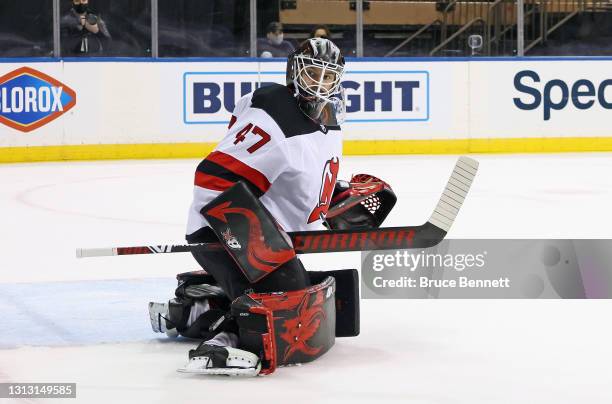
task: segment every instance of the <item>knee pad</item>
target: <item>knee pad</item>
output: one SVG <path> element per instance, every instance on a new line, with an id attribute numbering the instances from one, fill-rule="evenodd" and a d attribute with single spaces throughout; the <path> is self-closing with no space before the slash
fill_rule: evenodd
<path id="1" fill-rule="evenodd" d="M 285 292 L 263 293 L 252 293 L 238 298 L 231 304 L 231 312 L 238 325 L 239 348 L 258 354 L 262 361 L 262 374 L 272 373 L 277 366 L 309 362 L 321 356 L 333 346 L 336 332 L 335 281 L 334 277 L 327 277 L 319 284 L 300 290 Z"/>

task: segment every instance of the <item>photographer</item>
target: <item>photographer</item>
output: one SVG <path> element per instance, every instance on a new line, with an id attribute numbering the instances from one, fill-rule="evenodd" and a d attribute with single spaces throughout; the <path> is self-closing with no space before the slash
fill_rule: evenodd
<path id="1" fill-rule="evenodd" d="M 89 0 L 71 0 L 72 6 L 70 10 L 61 17 L 61 31 L 62 55 L 67 56 L 77 56 L 98 55 L 108 53 L 108 44 L 111 40 L 111 36 L 104 21 L 89 7 Z"/>

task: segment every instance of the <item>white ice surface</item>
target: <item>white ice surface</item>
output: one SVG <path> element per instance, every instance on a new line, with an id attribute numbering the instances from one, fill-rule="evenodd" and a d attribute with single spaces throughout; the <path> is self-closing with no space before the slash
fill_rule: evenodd
<path id="1" fill-rule="evenodd" d="M 75 259 L 75 248 L 183 242 L 184 224 L 190 201 L 195 160 L 25 164 L 0 165 L 0 231 L 2 250 L 0 265 L 0 382 L 77 382 L 77 403 L 131 402 L 168 403 L 298 402 L 507 403 L 612 403 L 612 327 L 610 323 L 611 302 L 599 300 L 362 300 L 362 332 L 359 337 L 338 339 L 334 348 L 319 360 L 302 366 L 280 369 L 269 377 L 249 379 L 192 376 L 177 373 L 194 343 L 163 339 L 149 330 L 146 305 L 149 300 L 165 301 L 173 294 L 174 274 L 198 268 L 189 254 Z M 612 175 L 612 154 L 565 154 L 561 155 L 474 156 L 481 164 L 473 188 L 448 236 L 452 238 L 612 238 Z M 392 184 L 400 200 L 385 225 L 421 224 L 428 218 L 448 178 L 457 156 L 346 157 L 341 168 L 341 178 L 362 171 L 379 176 Z M 359 267 L 358 253 L 303 256 L 306 267 L 315 270 Z"/>

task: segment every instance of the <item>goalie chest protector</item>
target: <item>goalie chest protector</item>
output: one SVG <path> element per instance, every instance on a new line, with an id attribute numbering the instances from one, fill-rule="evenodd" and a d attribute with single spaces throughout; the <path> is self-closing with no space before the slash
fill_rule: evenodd
<path id="1" fill-rule="evenodd" d="M 330 204 L 338 172 L 342 150 L 342 141 L 340 127 L 318 125 L 303 114 L 289 88 L 273 83 L 241 98 L 236 104 L 226 135 L 212 152 L 198 166 L 195 177 L 194 198 L 188 217 L 187 234 L 190 235 L 209 224 L 200 212 L 203 207 L 221 193 L 239 181 L 244 182 L 259 199 L 285 231 L 323 230 L 321 216 L 326 214 Z"/>

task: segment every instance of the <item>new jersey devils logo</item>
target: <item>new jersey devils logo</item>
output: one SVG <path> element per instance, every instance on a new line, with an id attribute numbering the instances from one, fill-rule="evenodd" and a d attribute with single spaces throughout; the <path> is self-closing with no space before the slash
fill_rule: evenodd
<path id="1" fill-rule="evenodd" d="M 339 161 L 338 157 L 334 157 L 327 161 L 323 170 L 322 181 L 319 198 L 319 201 L 317 205 L 310 214 L 307 223 L 311 223 L 326 215 L 331 201 L 336 180 L 339 168 Z"/>
<path id="2" fill-rule="evenodd" d="M 227 230 L 222 232 L 222 237 L 223 235 L 224 240 L 228 246 L 229 247 L 233 249 L 240 250 L 241 246 L 238 240 L 231 232 L 230 228 L 227 228 Z"/>

